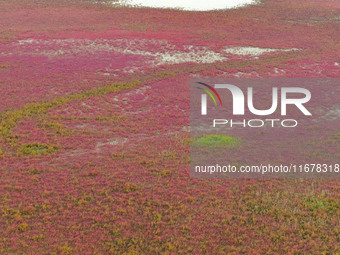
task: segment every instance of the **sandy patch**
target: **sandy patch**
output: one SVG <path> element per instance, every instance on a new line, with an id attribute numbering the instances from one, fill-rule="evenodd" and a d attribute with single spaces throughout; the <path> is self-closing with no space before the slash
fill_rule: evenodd
<path id="1" fill-rule="evenodd" d="M 222 51 L 229 54 L 244 56 L 259 56 L 266 53 L 281 52 L 287 52 L 300 50 L 296 48 L 284 49 L 276 49 L 268 48 L 250 47 L 232 47 L 224 50 Z"/>
<path id="2" fill-rule="evenodd" d="M 95 149 L 96 152 L 100 152 L 104 146 L 113 146 L 122 145 L 126 143 L 128 139 L 126 138 L 116 137 L 118 138 L 106 139 L 105 141 L 101 142 L 97 142 Z"/>
<path id="3" fill-rule="evenodd" d="M 86 56 L 89 62 L 97 63 L 100 58 L 104 58 L 102 69 L 98 73 L 104 76 L 116 76 L 122 73 L 134 73 L 142 71 L 146 69 L 164 65 L 168 65 L 188 63 L 203 64 L 209 64 L 217 62 L 225 62 L 232 56 L 242 58 L 252 58 L 256 59 L 265 54 L 295 51 L 300 50 L 295 48 L 285 49 L 264 48 L 256 47 L 237 47 L 226 46 L 219 50 L 212 50 L 205 46 L 185 45 L 176 45 L 171 43 L 166 40 L 146 39 L 94 39 L 96 40 L 84 39 L 27 39 L 14 42 L 7 54 L 34 55 L 46 56 L 51 59 L 57 58 L 66 59 Z M 142 62 L 131 61 L 131 55 L 143 58 Z M 128 56 L 125 59 L 124 55 Z"/>
<path id="4" fill-rule="evenodd" d="M 206 47 L 202 47 L 190 45 L 183 46 L 181 50 L 176 48 L 176 46 L 171 44 L 164 40 L 158 40 L 136 39 L 132 40 L 126 39 L 98 39 L 94 40 L 84 39 L 53 39 L 49 40 L 35 39 L 29 39 L 25 40 L 21 40 L 16 43 L 16 47 L 22 47 L 21 52 L 37 55 L 42 55 L 52 57 L 65 56 L 63 57 L 73 56 L 77 54 L 85 55 L 90 54 L 95 54 L 99 52 L 114 52 L 124 54 L 140 55 L 149 57 L 153 60 L 148 60 L 146 64 L 154 66 L 169 64 L 177 64 L 189 62 L 200 63 L 213 63 L 217 61 L 224 61 L 228 59 L 220 53 L 210 50 Z M 26 46 L 35 46 L 34 48 Z"/>

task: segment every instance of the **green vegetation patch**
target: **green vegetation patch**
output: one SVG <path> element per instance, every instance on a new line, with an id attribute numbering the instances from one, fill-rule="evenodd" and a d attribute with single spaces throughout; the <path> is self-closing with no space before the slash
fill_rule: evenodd
<path id="1" fill-rule="evenodd" d="M 240 142 L 240 139 L 233 137 L 225 135 L 219 135 L 213 134 L 215 135 L 206 135 L 198 137 L 193 139 L 194 144 L 206 146 L 220 147 L 233 147 L 237 146 Z"/>
<path id="2" fill-rule="evenodd" d="M 326 210 L 328 214 L 333 214 L 339 210 L 339 205 L 335 200 L 331 198 L 327 198 L 320 196 L 310 196 L 304 198 L 304 203 L 307 208 L 311 211 L 319 210 L 321 209 Z"/>
<path id="3" fill-rule="evenodd" d="M 58 150 L 58 147 L 56 146 L 52 146 L 44 144 L 37 143 L 34 143 L 30 144 L 24 144 L 20 149 L 20 153 L 25 156 L 36 155 L 44 155 L 51 154 Z"/>
<path id="4" fill-rule="evenodd" d="M 340 141 L 340 132 L 334 135 L 335 140 L 336 140 Z"/>
<path id="5" fill-rule="evenodd" d="M 46 121 L 42 123 L 42 127 L 47 128 L 53 130 L 56 135 L 60 135 L 65 136 L 70 134 L 70 131 L 69 131 L 62 125 L 58 123 L 54 122 L 52 122 Z"/>

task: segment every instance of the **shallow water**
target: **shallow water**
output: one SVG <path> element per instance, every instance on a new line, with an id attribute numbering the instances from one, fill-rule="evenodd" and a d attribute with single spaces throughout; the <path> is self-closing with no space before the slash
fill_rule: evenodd
<path id="1" fill-rule="evenodd" d="M 253 4 L 257 1 L 253 0 L 212 0 L 208 1 L 204 0 L 168 0 L 164 1 L 154 0 L 121 0 L 121 3 L 128 5 L 145 7 L 162 8 L 177 8 L 185 10 L 198 11 L 206 11 L 220 9 L 234 8 L 243 6 L 249 4 Z"/>

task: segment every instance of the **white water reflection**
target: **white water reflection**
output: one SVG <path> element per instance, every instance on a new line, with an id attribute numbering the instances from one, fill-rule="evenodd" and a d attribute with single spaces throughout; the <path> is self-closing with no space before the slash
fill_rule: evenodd
<path id="1" fill-rule="evenodd" d="M 211 1 L 205 0 L 149 0 L 119 0 L 119 2 L 125 5 L 145 7 L 160 8 L 178 8 L 183 10 L 200 11 L 206 11 L 220 9 L 224 9 L 240 7 L 245 6 L 243 5 L 253 4 L 257 2 L 256 0 L 209 0 Z M 116 3 L 116 1 L 113 2 Z"/>

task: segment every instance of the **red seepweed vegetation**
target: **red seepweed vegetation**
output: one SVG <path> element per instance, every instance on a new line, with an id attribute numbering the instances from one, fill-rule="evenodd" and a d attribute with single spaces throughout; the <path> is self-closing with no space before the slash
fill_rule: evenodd
<path id="1" fill-rule="evenodd" d="M 0 254 L 30 253 L 41 254 L 183 254 L 335 254 L 340 252 L 339 209 L 339 180 L 197 180 L 189 178 L 189 81 L 191 77 L 339 77 L 339 5 L 333 1 L 273 1 L 240 9 L 206 12 L 186 12 L 171 10 L 112 8 L 101 4 L 60 1 L 1 1 L 0 6 L 0 207 Z M 306 144 L 315 146 L 310 150 L 291 137 L 286 140 L 292 151 L 322 158 L 325 154 L 339 157 L 340 133 L 327 133 L 326 129 L 323 138 L 306 136 Z M 260 141 L 255 136 L 246 138 L 250 144 Z M 330 107 L 339 104 L 331 101 Z"/>

